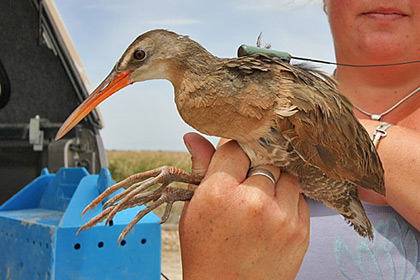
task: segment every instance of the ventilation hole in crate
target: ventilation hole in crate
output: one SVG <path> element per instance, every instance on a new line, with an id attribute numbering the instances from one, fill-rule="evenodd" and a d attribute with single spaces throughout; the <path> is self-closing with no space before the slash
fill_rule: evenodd
<path id="1" fill-rule="evenodd" d="M 141 244 L 144 244 L 148 241 L 144 238 L 142 239 L 141 240 Z"/>
<path id="2" fill-rule="evenodd" d="M 49 249 L 49 244 L 48 243 L 44 244 L 46 245 L 46 249 Z"/>
<path id="3" fill-rule="evenodd" d="M 76 243 L 74 246 L 75 251 L 76 250 L 79 250 L 81 247 L 80 243 Z"/>
<path id="4" fill-rule="evenodd" d="M 113 226 L 113 220 L 110 220 L 108 224 L 109 226 Z"/>
<path id="5" fill-rule="evenodd" d="M 104 242 L 100 241 L 98 244 L 98 248 L 102 248 L 104 246 Z"/>
<path id="6" fill-rule="evenodd" d="M 126 245 L 126 241 L 123 239 L 120 244 L 121 246 L 125 246 Z"/>

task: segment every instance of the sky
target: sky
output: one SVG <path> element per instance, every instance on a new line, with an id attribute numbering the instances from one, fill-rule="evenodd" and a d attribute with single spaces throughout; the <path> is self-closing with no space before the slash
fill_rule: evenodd
<path id="1" fill-rule="evenodd" d="M 97 86 L 107 75 L 131 42 L 139 35 L 150 30 L 162 28 L 187 36 L 198 42 L 214 55 L 221 57 L 236 57 L 237 47 L 242 44 L 255 45 L 258 35 L 262 32 L 262 44 L 270 43 L 273 49 L 285 51 L 297 56 L 335 61 L 333 47 L 327 17 L 323 11 L 321 0 L 215 0 L 209 1 L 187 0 L 158 0 L 150 1 L 128 0 L 97 0 L 93 1 L 79 0 L 54 0 L 57 8 L 78 52 L 93 88 Z M 145 150 L 186 151 L 182 138 L 185 132 L 196 131 L 183 122 L 176 109 L 172 85 L 167 80 L 156 80 L 132 84 L 112 96 L 99 105 L 105 127 L 100 131 L 106 150 Z M 317 64 L 316 67 L 331 73 L 333 67 Z M 207 137 L 216 145 L 217 137 Z"/>

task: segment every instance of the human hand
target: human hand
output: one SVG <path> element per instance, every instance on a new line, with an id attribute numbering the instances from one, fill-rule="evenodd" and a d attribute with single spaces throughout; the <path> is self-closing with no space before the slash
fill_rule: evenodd
<path id="1" fill-rule="evenodd" d="M 287 173 L 280 174 L 280 170 L 272 166 L 264 166 L 275 175 L 277 183 L 275 189 L 269 179 L 262 176 L 246 177 L 250 162 L 247 156 L 235 141 L 229 141 L 215 152 L 211 144 L 197 134 L 187 134 L 184 138 L 193 160 L 193 171 L 206 175 L 190 202 L 185 206 L 180 223 L 180 236 L 184 279 L 293 279 L 298 272 L 309 243 L 309 212 L 306 202 L 299 192 L 296 179 Z"/>

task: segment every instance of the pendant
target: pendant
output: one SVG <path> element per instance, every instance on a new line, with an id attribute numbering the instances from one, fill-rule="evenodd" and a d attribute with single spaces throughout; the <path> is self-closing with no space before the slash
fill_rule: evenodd
<path id="1" fill-rule="evenodd" d="M 381 121 L 382 115 L 380 114 L 371 114 L 371 119 L 377 121 Z"/>

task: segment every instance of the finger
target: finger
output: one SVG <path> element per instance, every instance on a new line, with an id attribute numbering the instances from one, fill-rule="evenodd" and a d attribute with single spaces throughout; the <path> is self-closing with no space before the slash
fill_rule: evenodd
<path id="1" fill-rule="evenodd" d="M 205 138 L 197 133 L 192 132 L 184 135 L 183 137 L 185 145 L 191 156 L 192 166 L 192 172 L 204 176 L 206 173 L 212 157 L 214 153 L 215 149 L 211 143 Z M 195 185 L 189 184 L 188 189 L 195 189 L 198 187 Z M 188 201 L 183 209 L 183 213 L 187 211 L 188 207 Z"/>
<path id="2" fill-rule="evenodd" d="M 223 180 L 225 187 L 231 187 L 236 186 L 245 181 L 247 173 L 249 168 L 250 162 L 248 157 L 236 141 L 229 141 L 216 150 L 212 159 L 210 163 L 206 177 L 211 178 L 216 181 Z"/>
<path id="3" fill-rule="evenodd" d="M 268 195 L 272 197 L 275 195 L 276 184 L 278 181 L 280 177 L 280 170 L 279 168 L 272 165 L 262 165 L 264 166 L 259 166 L 259 168 L 263 168 L 268 170 L 269 171 L 274 175 L 276 183 L 272 184 L 274 183 L 267 177 L 263 175 L 254 175 L 249 177 L 244 181 L 243 185 L 251 186 L 257 188 L 261 189 L 263 191 Z"/>
<path id="4" fill-rule="evenodd" d="M 300 192 L 299 197 L 298 206 L 298 210 L 301 220 L 308 224 L 310 223 L 310 214 L 308 205 L 304 197 Z"/>
<path id="5" fill-rule="evenodd" d="M 297 179 L 296 177 L 291 175 L 286 172 L 282 172 L 279 180 L 276 185 L 275 192 L 276 201 L 281 205 L 285 206 L 285 209 L 294 209 L 298 210 L 299 201 L 301 196 L 299 190 Z"/>
<path id="6" fill-rule="evenodd" d="M 187 148 L 190 153 L 192 162 L 192 172 L 196 174 L 204 176 L 206 173 L 212 157 L 215 151 L 215 149 L 211 143 L 206 139 L 202 136 L 196 133 L 188 133 L 184 135 L 184 142 Z"/>

